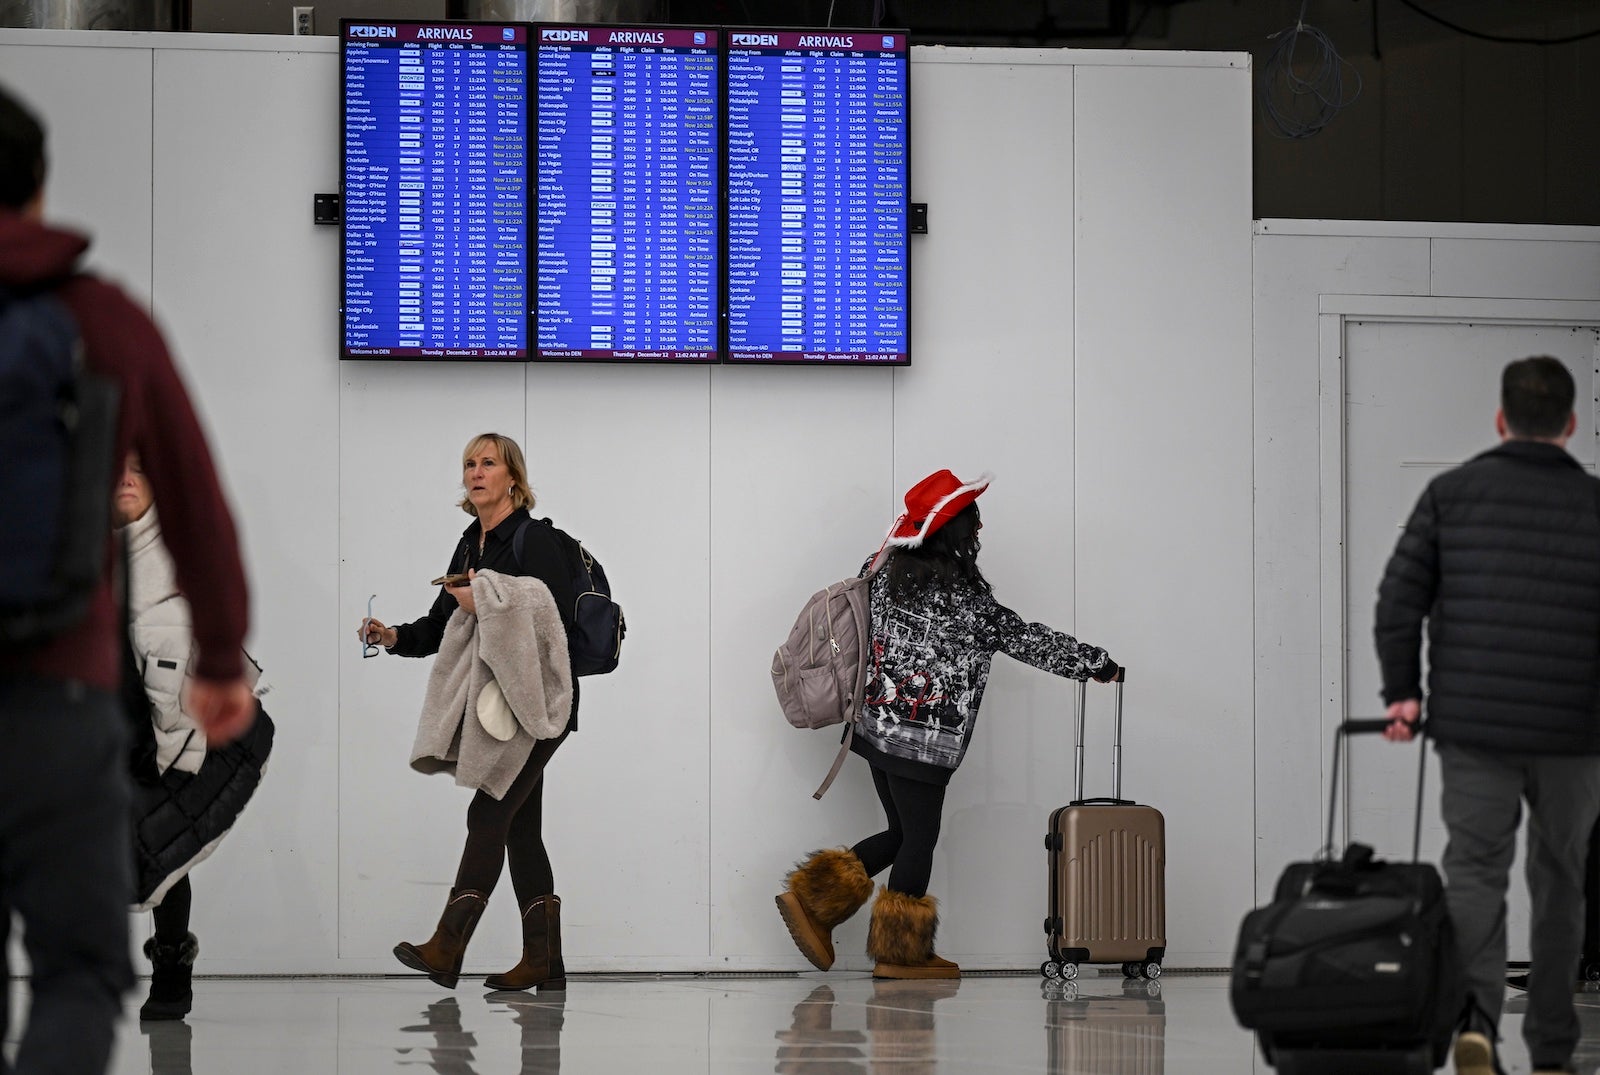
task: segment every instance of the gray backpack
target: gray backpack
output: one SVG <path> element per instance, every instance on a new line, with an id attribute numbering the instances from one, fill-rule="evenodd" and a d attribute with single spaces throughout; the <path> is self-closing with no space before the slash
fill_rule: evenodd
<path id="1" fill-rule="evenodd" d="M 854 717 L 862 705 L 868 668 L 870 583 L 878 562 L 865 576 L 837 582 L 814 594 L 803 607 L 785 642 L 775 651 L 771 672 L 776 695 L 787 721 L 796 728 L 817 729 L 844 723 L 848 724 L 841 749 L 826 779 L 813 795 L 819 800 L 839 773 L 853 737 Z"/>

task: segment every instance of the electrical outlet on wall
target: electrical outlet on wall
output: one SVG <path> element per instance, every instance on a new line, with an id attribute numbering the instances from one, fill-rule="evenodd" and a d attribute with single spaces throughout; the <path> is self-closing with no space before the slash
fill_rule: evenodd
<path id="1" fill-rule="evenodd" d="M 293 35 L 314 35 L 314 6 L 294 6 L 293 11 Z"/>

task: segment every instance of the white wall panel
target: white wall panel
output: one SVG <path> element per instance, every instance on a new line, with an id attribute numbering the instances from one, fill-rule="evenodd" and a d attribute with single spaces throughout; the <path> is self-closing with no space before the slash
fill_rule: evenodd
<path id="1" fill-rule="evenodd" d="M 115 52 L 60 44 L 46 49 L 31 43 L 35 37 L 0 35 L 0 83 L 34 112 L 46 128 L 47 176 L 45 186 L 45 212 L 49 220 L 85 234 L 91 241 L 85 265 L 126 289 L 137 304 L 148 305 L 151 245 L 150 176 L 152 115 L 150 102 L 151 56 L 148 50 L 128 49 Z M 26 967 L 20 942 L 13 934 L 10 966 Z M 122 161 L 127 169 L 105 167 L 106 160 Z"/>
<path id="2" fill-rule="evenodd" d="M 564 744 L 546 772 L 545 833 L 563 903 L 569 965 L 575 969 L 704 967 L 709 914 L 710 708 L 711 440 L 708 425 L 712 371 L 705 368 L 546 365 L 528 367 L 526 448 L 542 515 L 586 542 L 603 565 L 629 623 L 621 665 L 614 673 L 582 680 L 579 731 Z"/>
<path id="3" fill-rule="evenodd" d="M 988 470 L 996 479 L 980 501 L 984 524 L 981 563 L 1000 600 L 1031 620 L 1074 631 L 1072 415 L 1073 393 L 1073 67 L 1058 65 L 1004 65 L 936 56 L 913 66 L 915 200 L 930 202 L 930 234 L 914 239 L 915 366 L 894 376 L 894 505 L 908 488 L 933 470 L 947 467 L 969 480 Z M 971 749 L 950 786 L 931 891 L 943 901 L 943 950 L 972 964 L 1025 965 L 1043 959 L 1042 837 L 1048 812 L 1070 798 L 1074 685 L 1001 656 L 996 658 Z M 865 785 L 867 766 L 858 762 L 853 779 Z M 1035 109 L 1008 108 L 1015 101 L 1035 102 Z"/>
<path id="4" fill-rule="evenodd" d="M 1129 695 L 1127 791 L 1169 813 L 1172 965 L 1217 964 L 1248 895 L 1250 815 L 1250 484 L 1248 75 L 1240 58 L 1024 50 L 918 49 L 913 64 L 913 198 L 931 203 L 932 234 L 913 239 L 913 366 L 904 371 L 337 363 L 337 231 L 310 225 L 308 197 L 337 183 L 337 51 L 324 39 L 0 32 L 4 67 L 51 85 L 51 123 L 100 133 L 72 144 L 92 164 L 117 146 L 120 165 L 57 204 L 98 210 L 117 260 L 140 263 L 199 395 L 241 515 L 256 595 L 254 643 L 272 672 L 280 748 L 260 797 L 218 856 L 197 873 L 196 914 L 211 971 L 393 971 L 392 944 L 428 935 L 458 862 L 469 792 L 406 768 L 429 662 L 360 657 L 354 631 L 370 594 L 389 623 L 419 616 L 468 516 L 455 509 L 462 444 L 488 427 L 522 438 L 544 509 L 601 554 L 631 621 L 623 669 L 586 685 L 581 729 L 550 767 L 546 824 L 575 968 L 803 967 L 770 904 L 788 864 L 814 847 L 857 841 L 881 823 L 859 761 L 819 806 L 807 797 L 833 754 L 832 737 L 787 729 L 770 691 L 769 658 L 805 597 L 875 549 L 907 485 L 938 467 L 997 474 L 985 499 L 985 568 L 1003 600 L 1024 614 L 1105 644 L 1136 669 Z M 944 948 L 979 967 L 1038 961 L 1044 812 L 1068 797 L 1072 686 L 999 659 L 976 745 L 952 787 L 933 891 L 945 900 Z M 468 954 L 468 971 L 503 970 L 518 948 L 508 880 Z M 838 933 L 843 967 L 863 967 L 864 914 Z"/>
<path id="5" fill-rule="evenodd" d="M 335 68 L 330 55 L 168 50 L 154 54 L 154 106 L 154 205 L 153 298 L 210 433 L 241 531 L 252 590 L 251 650 L 265 666 L 274 688 L 263 703 L 279 728 L 268 775 L 246 814 L 214 858 L 195 872 L 195 931 L 204 938 L 208 965 L 221 972 L 261 967 L 289 969 L 324 959 L 331 946 L 337 857 L 337 709 L 335 643 L 346 633 L 338 628 L 338 370 L 328 335 L 336 302 L 336 233 L 311 226 L 305 193 L 336 176 L 337 124 L 320 102 Z M 249 929 L 238 928 L 241 908 L 248 908 Z M 228 86 L 228 93 L 201 92 L 207 86 Z"/>
<path id="6" fill-rule="evenodd" d="M 1321 842 L 1332 726 L 1316 716 L 1331 707 L 1324 668 L 1338 668 L 1337 692 L 1355 713 L 1372 708 L 1371 664 L 1355 667 L 1361 651 L 1356 635 L 1345 661 L 1343 600 L 1375 592 L 1376 577 L 1346 577 L 1338 611 L 1324 610 L 1319 564 L 1342 561 L 1345 551 L 1326 548 L 1318 513 L 1345 496 L 1342 461 L 1320 459 L 1330 440 L 1322 423 L 1343 409 L 1320 398 L 1340 386 L 1325 381 L 1319 365 L 1318 307 L 1395 312 L 1407 307 L 1390 296 L 1469 296 L 1449 302 L 1455 319 L 1431 326 L 1432 331 L 1466 333 L 1479 349 L 1507 330 L 1494 324 L 1473 335 L 1472 321 L 1507 316 L 1508 299 L 1593 298 L 1589 282 L 1600 259 L 1600 235 L 1595 229 L 1342 222 L 1263 221 L 1255 239 L 1255 360 L 1257 687 L 1257 898 L 1265 898 L 1284 863 L 1310 854 Z M 1413 780 L 1414 765 L 1402 756 L 1390 757 L 1378 746 L 1364 746 L 1356 755 L 1354 813 L 1367 836 L 1382 840 L 1385 831 L 1371 819 L 1388 816 L 1392 851 L 1401 828 L 1409 834 L 1411 799 L 1394 793 L 1393 779 Z M 1486 444 L 1484 418 L 1457 432 L 1464 442 Z M 1434 378 L 1446 377 L 1459 348 L 1439 348 Z M 1345 443 L 1346 454 L 1370 451 L 1370 444 Z M 1347 536 L 1352 543 L 1377 540 L 1366 531 Z M 1372 795 L 1373 783 L 1390 785 L 1382 796 Z M 1521 897 L 1520 880 L 1514 882 L 1514 911 Z M 1320 465 L 1325 475 L 1319 484 L 1310 474 Z M 1339 474 L 1340 488 L 1328 486 L 1330 474 Z M 1495 387 L 1479 386 L 1492 402 Z"/>
<path id="7" fill-rule="evenodd" d="M 1431 294 L 1439 295 L 1480 296 L 1546 299 L 1591 299 L 1600 294 L 1600 243 L 1594 239 L 1566 241 L 1533 241 L 1438 238 L 1432 240 Z M 1580 229 L 1599 237 L 1600 229 Z"/>
<path id="8" fill-rule="evenodd" d="M 1425 294 L 1429 283 L 1429 239 L 1287 235 L 1257 237 L 1254 248 L 1254 400 L 1256 679 L 1255 763 L 1256 899 L 1266 899 L 1285 863 L 1311 855 L 1321 844 L 1327 799 L 1321 777 L 1333 730 L 1321 726 L 1321 637 L 1319 561 L 1319 403 L 1318 294 Z"/>
<path id="9" fill-rule="evenodd" d="M 403 938 L 419 944 L 430 935 L 454 878 L 465 836 L 465 814 L 472 794 L 444 775 L 423 776 L 408 768 L 431 659 L 407 659 L 384 654 L 363 660 L 356 633 L 370 594 L 377 594 L 373 615 L 390 626 L 422 617 L 436 596 L 428 581 L 443 573 L 470 518 L 456 506 L 461 494 L 461 455 L 470 437 L 488 430 L 519 436 L 525 426 L 525 369 L 520 364 L 337 363 L 331 318 L 321 359 L 339 372 L 338 594 L 329 643 L 338 668 L 337 808 L 325 821 L 339 838 L 337 950 L 318 959 L 321 966 L 391 971 L 396 967 L 390 949 Z M 515 904 L 507 878 L 485 915 L 467 965 L 470 971 L 503 971 L 508 954 L 518 950 Z"/>
<path id="10" fill-rule="evenodd" d="M 151 269 L 152 149 L 151 51 L 146 48 L 104 48 L 72 46 L 65 35 L 48 35 L 51 45 L 32 44 L 39 37 L 13 31 L 0 38 L 0 82 L 38 115 L 46 127 L 47 178 L 45 208 L 48 219 L 90 236 L 89 266 L 127 289 L 141 305 L 148 301 Z"/>
<path id="11" fill-rule="evenodd" d="M 720 964 L 806 968 L 771 903 L 791 862 L 817 847 L 851 845 L 881 826 L 874 793 L 853 760 L 820 805 L 809 798 L 837 750 L 837 735 L 797 731 L 786 724 L 775 699 L 769 673 L 774 649 L 785 639 L 804 601 L 823 586 L 854 574 L 883 538 L 891 502 L 892 372 L 866 369 L 728 367 L 715 372 L 711 398 L 711 531 L 710 734 L 705 744 L 710 760 L 711 901 L 710 952 Z M 834 934 L 842 966 L 862 966 L 865 914 Z"/>
<path id="12" fill-rule="evenodd" d="M 1382 716 L 1381 674 L 1373 643 L 1373 620 L 1379 581 L 1424 486 L 1433 478 L 1496 444 L 1494 421 L 1501 369 L 1513 358 L 1534 354 L 1554 355 L 1569 367 L 1576 383 L 1577 429 L 1567 449 L 1592 472 L 1596 457 L 1594 367 L 1598 330 L 1592 326 L 1600 303 L 1498 303 L 1502 317 L 1519 304 L 1534 318 L 1554 306 L 1579 307 L 1568 316 L 1590 320 L 1591 327 L 1580 331 L 1558 314 L 1547 324 L 1427 322 L 1431 299 L 1417 301 L 1417 320 L 1378 321 L 1353 318 L 1345 322 L 1343 361 L 1344 408 L 1343 555 L 1331 555 L 1345 575 L 1344 647 L 1345 713 L 1354 718 Z M 1411 855 L 1416 821 L 1417 751 L 1371 739 L 1354 743 L 1348 755 L 1349 833 L 1390 858 Z M 1524 880 L 1523 846 L 1512 866 L 1507 925 L 1508 958 L 1528 961 L 1530 907 Z M 1421 837 L 1421 857 L 1438 862 L 1447 839 L 1439 812 L 1440 772 L 1430 749 Z"/>
<path id="13" fill-rule="evenodd" d="M 1250 396 L 1249 81 L 1245 69 L 1199 71 L 1084 68 L 1076 73 L 1076 343 L 1077 627 L 1131 667 L 1126 708 L 1127 796 L 1158 805 L 1167 815 L 1169 957 L 1174 964 L 1226 965 L 1241 909 L 1250 904 L 1253 810 L 1249 745 L 1252 733 Z"/>

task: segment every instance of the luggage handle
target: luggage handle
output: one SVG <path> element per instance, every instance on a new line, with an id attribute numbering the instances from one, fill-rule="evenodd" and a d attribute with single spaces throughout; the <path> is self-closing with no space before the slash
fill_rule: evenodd
<path id="1" fill-rule="evenodd" d="M 1348 738 L 1355 735 L 1382 734 L 1394 722 L 1386 718 L 1345 719 L 1336 729 L 1330 784 L 1327 836 L 1322 856 L 1331 862 L 1339 859 L 1334 842 L 1336 822 L 1341 755 L 1348 751 Z M 1413 833 L 1413 863 L 1420 862 L 1420 834 L 1424 801 L 1424 787 L 1426 763 L 1425 741 L 1427 730 L 1426 721 L 1418 721 L 1413 730 L 1419 742 L 1419 755 L 1416 804 Z"/>
<path id="2" fill-rule="evenodd" d="M 1104 801 L 1119 805 L 1129 802 L 1121 798 L 1121 774 L 1123 691 L 1126 675 L 1126 667 L 1121 667 L 1115 680 L 1115 708 L 1112 765 L 1113 784 L 1112 795 L 1109 800 L 1086 800 L 1083 796 L 1085 757 L 1085 732 L 1087 701 L 1087 680 L 1080 681 L 1076 723 L 1075 778 L 1074 805 L 1095 801 Z"/>

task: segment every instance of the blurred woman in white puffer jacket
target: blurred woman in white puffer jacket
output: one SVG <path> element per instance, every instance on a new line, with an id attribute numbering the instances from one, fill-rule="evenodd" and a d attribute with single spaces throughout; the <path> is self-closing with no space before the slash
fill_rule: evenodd
<path id="1" fill-rule="evenodd" d="M 156 509 L 136 455 L 130 453 L 115 493 L 114 512 L 127 543 L 129 644 L 124 651 L 123 697 L 132 725 L 130 764 L 134 780 L 133 821 L 136 890 L 131 899 L 138 909 L 153 909 L 156 930 L 143 946 L 153 968 L 150 996 L 140 1011 L 141 1020 L 181 1019 L 192 1007 L 192 967 L 198 952 L 198 941 L 188 928 L 193 894 L 188 872 L 214 850 L 255 792 L 271 749 L 275 726 L 261 710 L 251 730 L 229 745 L 209 751 L 204 735 L 184 707 L 189 665 L 195 649 L 189 604 L 178 589 L 172 560 L 162 540 Z M 245 654 L 244 669 L 259 699 L 266 689 L 254 660 Z"/>

